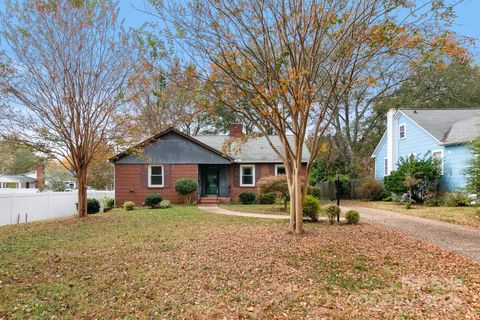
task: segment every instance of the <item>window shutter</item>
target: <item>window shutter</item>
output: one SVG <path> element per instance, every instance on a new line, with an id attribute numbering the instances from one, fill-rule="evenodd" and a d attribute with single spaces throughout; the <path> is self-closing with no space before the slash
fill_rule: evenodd
<path id="1" fill-rule="evenodd" d="M 256 185 L 258 181 L 261 177 L 261 165 L 259 164 L 255 164 L 255 185 Z"/>
<path id="2" fill-rule="evenodd" d="M 163 174 L 164 183 L 163 184 L 164 188 L 169 188 L 170 186 L 171 169 L 171 165 L 170 164 L 166 164 L 162 166 L 164 171 Z"/>
<path id="3" fill-rule="evenodd" d="M 276 172 L 275 171 L 276 165 L 274 164 L 270 164 L 269 166 L 270 176 L 274 176 Z"/>
<path id="4" fill-rule="evenodd" d="M 148 165 L 143 165 L 141 168 L 141 179 L 143 189 L 148 187 Z"/>
<path id="5" fill-rule="evenodd" d="M 240 166 L 238 164 L 234 164 L 232 165 L 233 175 L 233 183 L 234 187 L 239 187 L 240 185 Z"/>

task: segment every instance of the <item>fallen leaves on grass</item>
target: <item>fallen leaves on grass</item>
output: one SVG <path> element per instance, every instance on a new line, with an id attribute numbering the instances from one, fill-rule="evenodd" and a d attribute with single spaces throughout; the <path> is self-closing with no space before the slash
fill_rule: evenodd
<path id="1" fill-rule="evenodd" d="M 73 223 L 31 225 L 25 228 L 10 229 L 0 237 L 0 312 L 0 318 L 56 317 L 67 318 L 130 318 L 234 319 L 428 319 L 480 318 L 480 286 L 479 265 L 430 245 L 369 225 L 352 226 L 319 224 L 306 224 L 307 232 L 303 237 L 286 234 L 287 222 L 269 221 L 203 214 L 192 208 L 177 208 L 161 211 L 137 211 L 133 213 L 114 213 Z"/>

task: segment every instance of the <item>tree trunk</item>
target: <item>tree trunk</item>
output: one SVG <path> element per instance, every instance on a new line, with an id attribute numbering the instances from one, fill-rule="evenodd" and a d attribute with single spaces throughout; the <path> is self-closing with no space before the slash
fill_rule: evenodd
<path id="1" fill-rule="evenodd" d="M 303 195 L 302 191 L 301 170 L 301 166 L 293 165 L 293 170 L 287 177 L 288 182 L 289 186 L 290 198 L 290 231 L 296 234 L 301 234 L 304 232 L 303 227 Z"/>
<path id="2" fill-rule="evenodd" d="M 79 218 L 86 217 L 87 215 L 87 170 L 86 168 L 84 169 L 80 169 L 76 174 L 77 178 L 78 196 L 78 213 L 77 213 Z"/>

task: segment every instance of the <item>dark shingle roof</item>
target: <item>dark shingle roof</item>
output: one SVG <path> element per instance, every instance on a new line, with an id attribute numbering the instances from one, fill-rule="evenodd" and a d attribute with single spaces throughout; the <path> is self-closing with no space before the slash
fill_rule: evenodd
<path id="1" fill-rule="evenodd" d="M 281 162 L 278 156 L 268 142 L 267 137 L 249 138 L 245 143 L 239 144 L 233 144 L 230 149 L 231 151 L 226 153 L 231 157 L 234 158 L 236 162 L 250 163 L 257 162 Z M 230 137 L 227 135 L 200 135 L 192 137 L 217 150 L 222 151 L 225 143 Z M 268 136 L 274 146 L 280 150 L 284 150 L 278 136 Z M 310 154 L 305 144 L 303 148 L 302 161 L 307 163 Z M 294 136 L 288 136 L 289 141 L 293 144 Z"/>
<path id="2" fill-rule="evenodd" d="M 479 136 L 480 136 L 480 109 L 400 109 L 400 111 L 419 125 L 439 141 L 443 144 L 454 144 L 467 142 Z"/>

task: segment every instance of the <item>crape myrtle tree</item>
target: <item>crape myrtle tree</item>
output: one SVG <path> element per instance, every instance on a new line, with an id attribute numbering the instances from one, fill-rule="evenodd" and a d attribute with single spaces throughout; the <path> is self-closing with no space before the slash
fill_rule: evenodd
<path id="1" fill-rule="evenodd" d="M 129 56 L 129 44 L 118 20 L 118 3 L 112 0 L 28 0 L 22 1 L 6 0 L 0 19 L 0 30 L 3 42 L 8 46 L 9 63 L 3 63 L 0 78 L 0 88 L 10 106 L 1 110 L 0 119 L 3 136 L 33 146 L 60 161 L 66 161 L 68 166 L 74 173 L 78 182 L 78 217 L 86 217 L 87 191 L 87 172 L 97 149 L 106 143 L 111 133 L 115 130 L 113 119 L 122 102 L 132 61 Z"/>
<path id="2" fill-rule="evenodd" d="M 342 97 L 355 86 L 360 77 L 369 77 L 363 72 L 382 57 L 427 55 L 438 50 L 457 56 L 467 55 L 452 33 L 443 29 L 453 17 L 452 10 L 444 1 L 338 0 L 290 0 L 232 0 L 158 1 L 152 0 L 152 4 L 178 46 L 184 49 L 185 55 L 197 63 L 198 76 L 210 82 L 207 88 L 214 98 L 242 115 L 256 125 L 258 131 L 266 135 L 270 129 L 280 138 L 281 147 L 269 143 L 285 166 L 291 202 L 290 211 L 290 231 L 302 234 L 302 207 L 306 196 L 308 180 L 301 178 L 305 173 L 302 169 L 302 155 L 306 138 L 310 137 L 311 153 L 305 172 L 309 174 L 322 137 L 329 127 Z M 287 139 L 288 134 L 293 134 L 294 140 Z"/>

